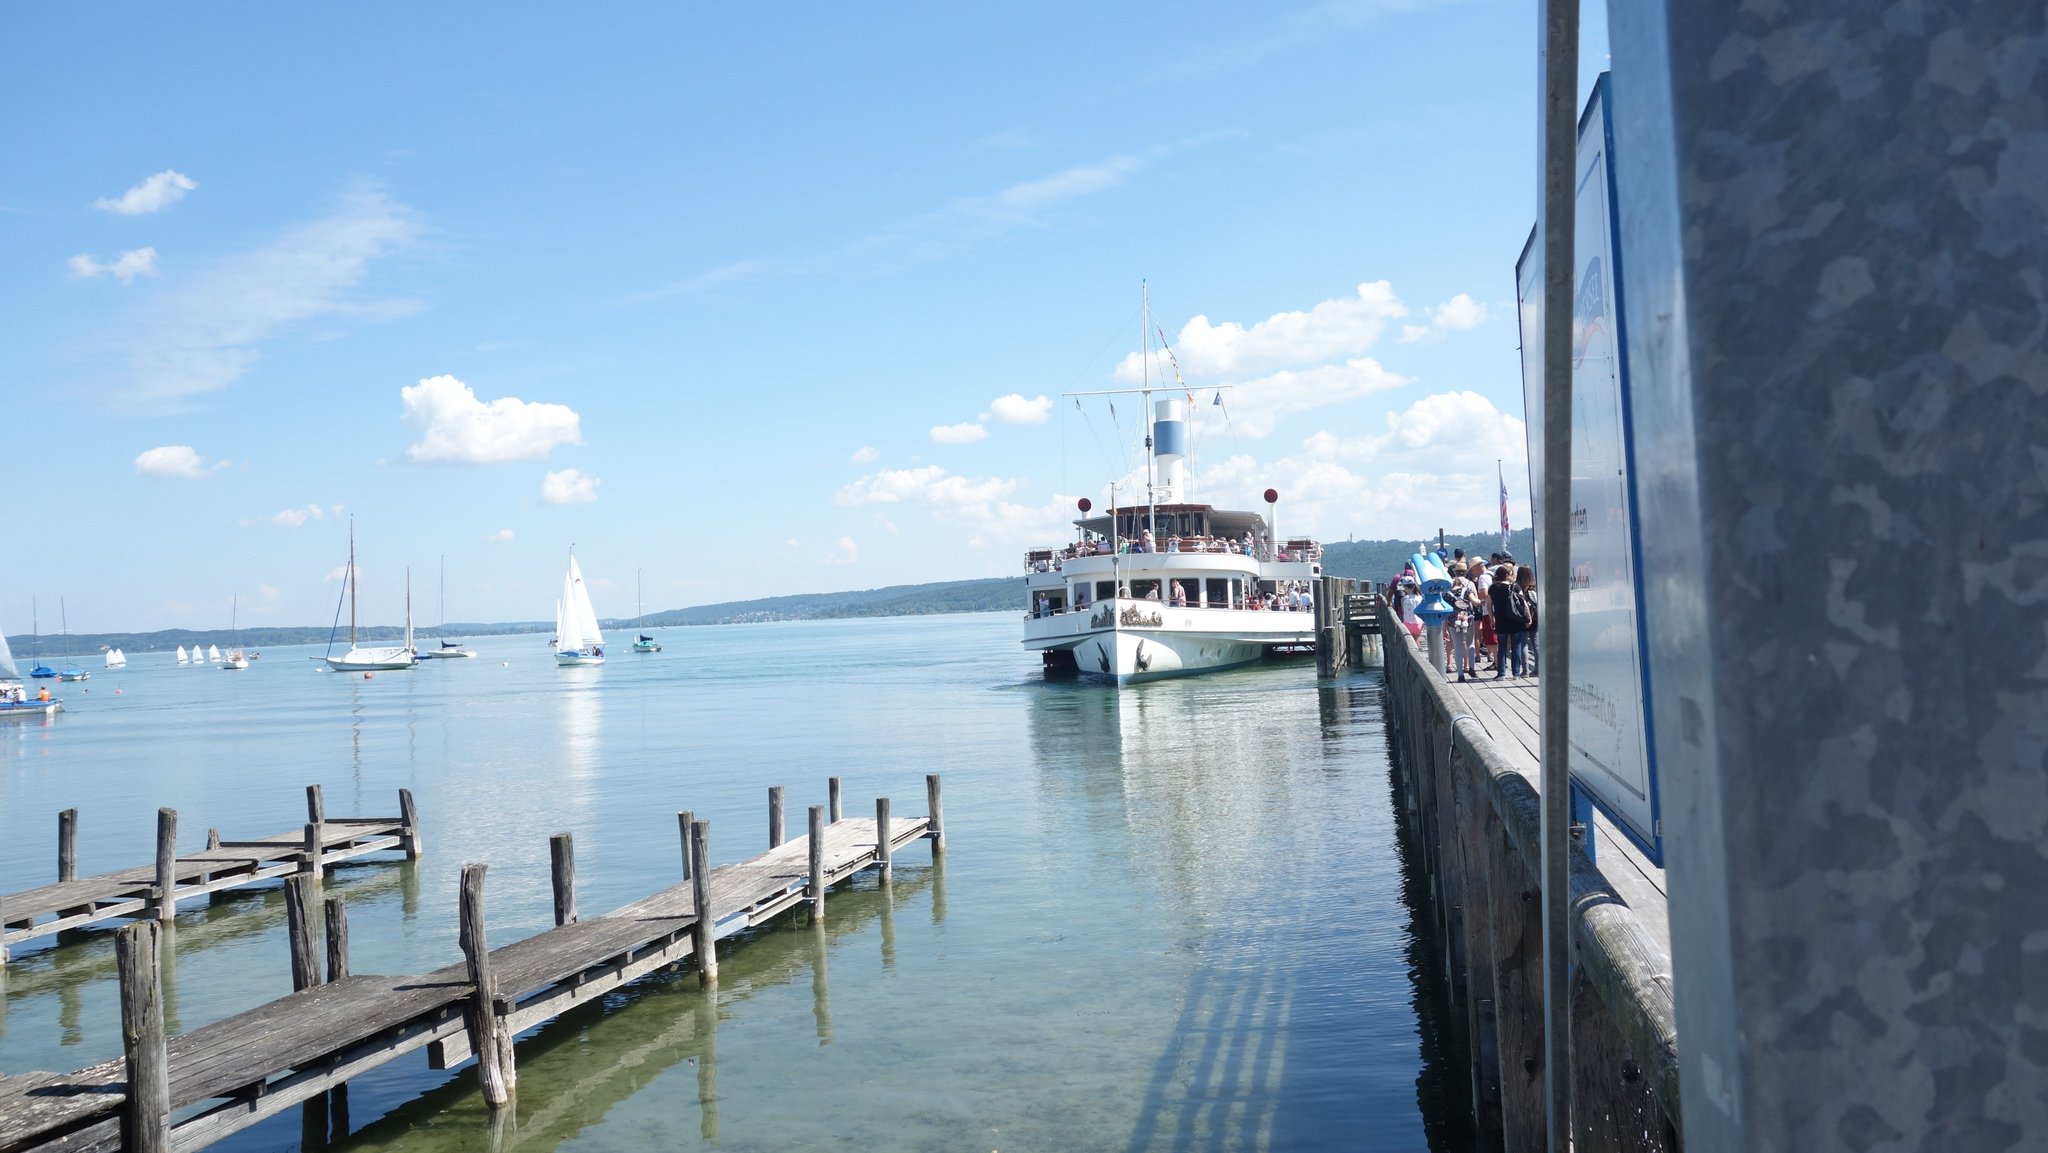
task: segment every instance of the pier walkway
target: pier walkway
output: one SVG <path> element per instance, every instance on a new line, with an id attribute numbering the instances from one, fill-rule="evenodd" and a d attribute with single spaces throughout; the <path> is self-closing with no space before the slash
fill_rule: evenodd
<path id="1" fill-rule="evenodd" d="M 301 829 L 245 840 L 224 840 L 210 830 L 207 849 L 182 856 L 176 852 L 178 816 L 174 809 L 159 809 L 155 863 L 82 878 L 76 876 L 77 809 L 59 813 L 58 880 L 52 884 L 0 896 L 0 964 L 22 943 L 118 918 L 149 914 L 160 920 L 171 920 L 182 901 L 304 872 L 379 852 L 403 850 L 409 858 L 419 856 L 418 818 L 409 790 L 400 790 L 400 815 L 387 817 L 326 818 L 319 785 L 307 787 L 309 820 Z"/>
<path id="2" fill-rule="evenodd" d="M 143 980 L 123 961 L 123 1028 L 126 1038 L 143 1037 L 136 1079 L 126 1057 L 74 1072 L 0 1076 L 0 1153 L 158 1148 L 196 1149 L 346 1084 L 347 1080 L 425 1046 L 431 1066 L 443 1069 L 481 1052 L 479 1075 L 486 1098 L 498 1105 L 516 1082 L 512 1055 L 514 1035 L 668 965 L 699 954 L 698 971 L 715 981 L 717 941 L 806 903 L 821 918 L 826 889 L 865 869 L 879 868 L 887 878 L 896 850 L 929 838 L 936 854 L 944 844 L 936 776 L 927 779 L 932 816 L 890 818 L 886 801 L 878 802 L 876 817 L 824 821 L 821 806 L 812 813 L 819 851 L 806 834 L 751 859 L 708 869 L 708 823 L 683 820 L 690 880 L 599 917 L 576 918 L 573 857 L 565 834 L 555 839 L 556 928 L 495 949 L 483 948 L 482 865 L 465 867 L 460 901 L 466 961 L 417 976 L 349 975 L 345 911 L 328 902 L 328 980 L 300 979 L 301 953 L 310 961 L 312 933 L 303 916 L 293 929 L 294 971 L 301 991 L 165 1041 L 151 1058 L 148 998 L 136 992 L 154 988 L 154 922 L 131 927 L 149 940 Z M 781 840 L 780 789 L 771 794 L 771 840 Z M 123 1127 L 153 1127 L 158 1140 L 136 1141 Z M 707 922 L 696 915 L 700 900 L 711 912 Z M 310 875 L 292 882 L 311 889 Z"/>

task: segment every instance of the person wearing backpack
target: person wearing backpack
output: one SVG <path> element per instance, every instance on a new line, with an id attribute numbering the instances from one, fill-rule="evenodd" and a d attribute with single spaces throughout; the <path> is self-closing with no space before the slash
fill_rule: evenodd
<path id="1" fill-rule="evenodd" d="M 1524 655 L 1519 667 L 1526 675 L 1532 677 L 1537 675 L 1537 637 L 1540 621 L 1537 604 L 1535 572 L 1532 566 L 1523 565 L 1517 567 L 1516 586 L 1523 599 L 1527 626 L 1520 636 L 1524 651 Z"/>
<path id="2" fill-rule="evenodd" d="M 1448 599 L 1453 611 L 1447 623 L 1447 632 L 1450 642 L 1450 665 L 1445 673 L 1455 671 L 1461 683 L 1476 676 L 1473 653 L 1476 628 L 1475 604 L 1476 589 L 1461 571 L 1451 579 Z"/>
<path id="3" fill-rule="evenodd" d="M 1496 571 L 1488 593 L 1495 622 L 1495 629 L 1500 641 L 1500 655 L 1496 663 L 1496 680 L 1506 678 L 1511 668 L 1515 676 L 1521 676 L 1523 651 L 1520 636 L 1530 624 L 1526 608 L 1526 599 L 1515 584 L 1513 567 L 1503 563 Z"/>

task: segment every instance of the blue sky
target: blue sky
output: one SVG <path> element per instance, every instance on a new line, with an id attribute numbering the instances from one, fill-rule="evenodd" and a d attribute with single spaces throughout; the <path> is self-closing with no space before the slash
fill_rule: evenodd
<path id="1" fill-rule="evenodd" d="M 1140 281 L 1204 408 L 1194 469 L 1199 499 L 1241 508 L 1276 486 L 1282 532 L 1337 539 L 1485 529 L 1495 519 L 1495 458 L 1505 456 L 1517 527 L 1526 523 L 1512 268 L 1535 211 L 1536 19 L 1530 6 L 1476 2 L 886 10 L 728 6 L 226 8 L 20 9 L 4 44 L 0 225 L 8 236 L 0 343 L 15 480 L 0 586 L 0 629 L 26 631 L 34 597 L 50 630 L 63 597 L 74 631 L 223 626 L 236 592 L 244 624 L 320 624 L 330 619 L 353 515 L 368 620 L 397 621 L 409 564 L 423 623 L 433 620 L 435 567 L 446 557 L 449 616 L 464 620 L 545 619 L 573 541 L 602 616 L 630 615 L 639 571 L 649 610 L 751 596 L 1010 574 L 1027 545 L 1065 540 L 1075 497 L 1102 499 L 1131 460 L 1135 404 L 1077 412 L 1061 392 L 1113 388 L 1139 339 Z M 1229 383 L 1224 421 L 1203 386 Z"/>

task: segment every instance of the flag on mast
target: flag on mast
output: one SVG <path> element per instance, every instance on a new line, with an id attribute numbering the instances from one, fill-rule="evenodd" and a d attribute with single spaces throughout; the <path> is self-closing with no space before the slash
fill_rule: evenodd
<path id="1" fill-rule="evenodd" d="M 1510 524 L 1509 515 L 1509 500 L 1504 478 L 1504 466 L 1497 460 L 1500 482 L 1500 518 L 1501 550 L 1504 554 L 1509 551 Z"/>

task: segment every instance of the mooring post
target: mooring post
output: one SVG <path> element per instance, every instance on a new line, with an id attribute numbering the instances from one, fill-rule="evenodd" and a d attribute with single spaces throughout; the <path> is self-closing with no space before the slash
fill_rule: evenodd
<path id="1" fill-rule="evenodd" d="M 890 803 L 888 797 L 877 798 L 876 805 L 877 843 L 876 850 L 880 879 L 887 884 L 892 878 L 891 840 L 890 821 Z"/>
<path id="2" fill-rule="evenodd" d="M 555 923 L 558 927 L 577 922 L 575 865 L 572 833 L 564 832 L 550 837 L 551 874 Z"/>
<path id="3" fill-rule="evenodd" d="M 807 888 L 811 917 L 814 923 L 822 922 L 825 909 L 825 886 L 824 843 L 825 815 L 824 806 L 814 805 L 808 809 L 809 822 L 808 847 L 809 879 Z"/>
<path id="4" fill-rule="evenodd" d="M 837 776 L 829 777 L 828 785 L 829 819 L 831 823 L 836 824 L 842 819 L 842 787 L 841 778 Z"/>
<path id="5" fill-rule="evenodd" d="M 691 827 L 690 846 L 692 859 L 693 907 L 695 918 L 693 928 L 693 946 L 699 965 L 700 982 L 705 985 L 716 984 L 718 967 L 715 939 L 715 925 L 709 881 L 710 868 L 708 858 L 709 821 L 694 821 Z"/>
<path id="6" fill-rule="evenodd" d="M 170 808 L 160 808 L 158 817 L 157 848 L 155 872 L 157 899 L 156 920 L 169 921 L 175 917 L 177 900 L 176 891 L 176 856 L 177 812 Z"/>
<path id="7" fill-rule="evenodd" d="M 301 991 L 320 983 L 319 963 L 313 936 L 313 910 L 318 907 L 317 881 L 312 875 L 301 873 L 286 879 L 285 894 L 292 980 L 294 991 Z"/>
<path id="8" fill-rule="evenodd" d="M 682 876 L 684 880 L 691 880 L 693 876 L 693 855 L 692 844 L 695 820 L 693 810 L 678 811 L 678 817 L 682 862 Z"/>
<path id="9" fill-rule="evenodd" d="M 928 835 L 934 857 L 943 852 L 945 848 L 945 838 L 942 811 L 941 779 L 939 774 L 934 773 L 926 775 L 929 820 Z"/>
<path id="10" fill-rule="evenodd" d="M 508 1103 L 517 1082 L 510 1035 L 496 1011 L 496 988 L 484 925 L 484 883 L 487 865 L 473 862 L 462 867 L 459 902 L 459 938 L 473 992 L 466 1012 L 470 1047 L 477 1060 L 479 1083 L 487 1103 L 495 1109 Z"/>
<path id="11" fill-rule="evenodd" d="M 123 1113 L 123 1147 L 133 1153 L 167 1153 L 170 1147 L 170 1118 L 169 1067 L 161 979 L 161 924 L 145 919 L 123 927 L 116 937 L 116 956 L 120 990 L 123 1048 L 126 1061 L 126 1107 Z"/>
<path id="12" fill-rule="evenodd" d="M 415 801 L 409 789 L 400 788 L 399 799 L 401 815 L 400 845 L 408 859 L 417 860 L 423 851 L 423 844 Z"/>
<path id="13" fill-rule="evenodd" d="M 769 849 L 778 848 L 784 841 L 784 788 L 780 786 L 772 786 L 769 790 Z"/>
<path id="14" fill-rule="evenodd" d="M 306 792 L 308 815 L 308 821 L 317 824 L 324 823 L 324 801 L 321 784 L 313 784 L 306 787 Z"/>
<path id="15" fill-rule="evenodd" d="M 206 847 L 208 851 L 218 850 L 221 846 L 221 836 L 218 828 L 210 827 L 207 832 L 207 840 Z M 220 904 L 224 899 L 225 890 L 213 890 L 207 894 L 208 904 Z M 202 885 L 211 885 L 213 874 L 209 872 L 202 875 L 201 880 Z"/>
<path id="16" fill-rule="evenodd" d="M 341 894 L 326 896 L 324 904 L 325 944 L 327 971 L 326 980 L 330 983 L 349 977 L 349 932 L 345 896 Z"/>
<path id="17" fill-rule="evenodd" d="M 58 882 L 67 882 L 77 880 L 76 864 L 77 809 L 71 808 L 58 813 Z"/>
<path id="18" fill-rule="evenodd" d="M 300 873 L 317 877 L 322 876 L 323 860 L 323 825 L 308 822 L 304 827 L 302 855 L 304 859 Z"/>

